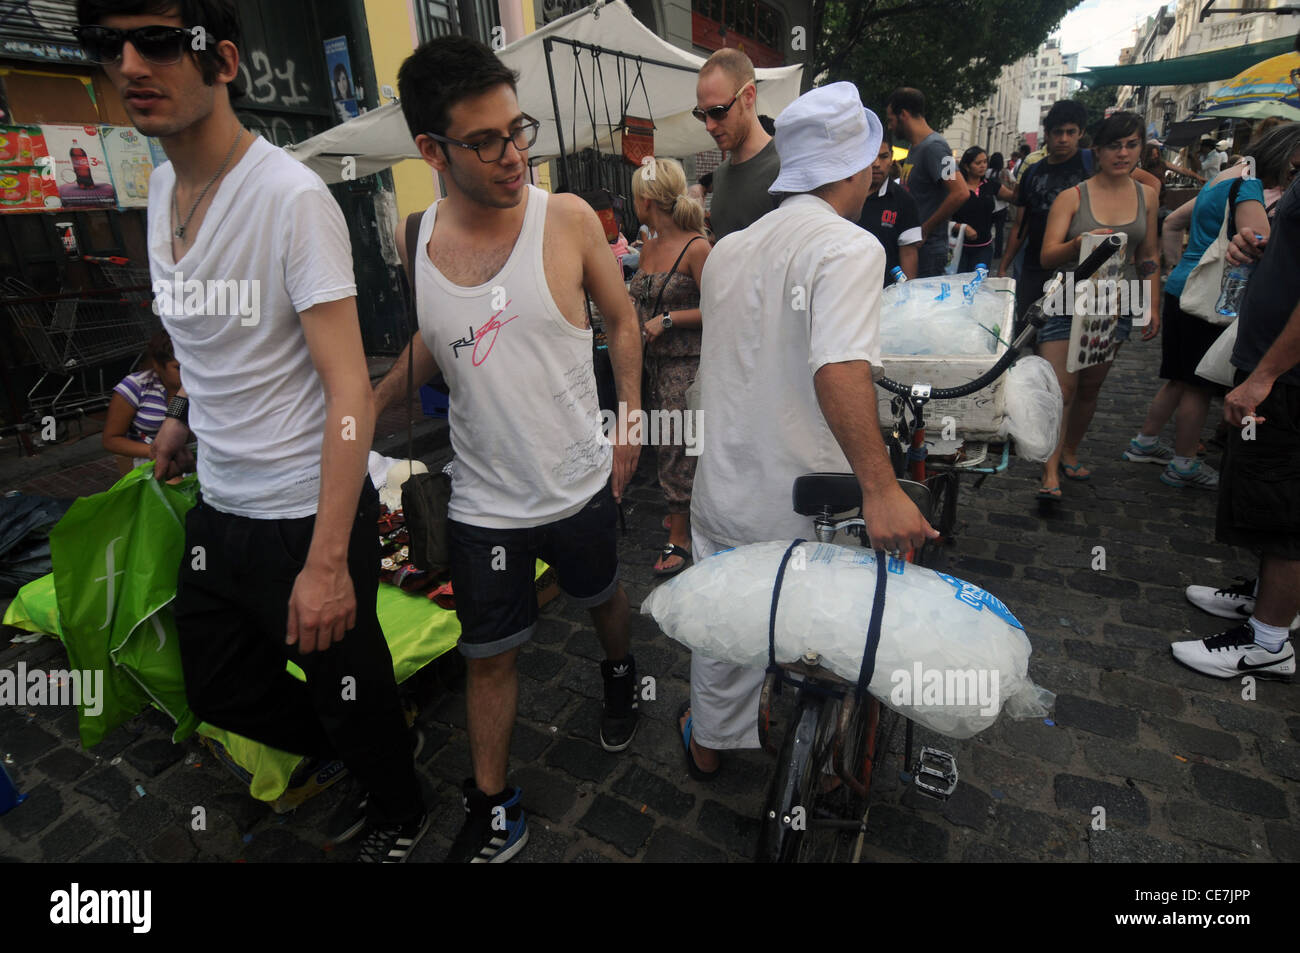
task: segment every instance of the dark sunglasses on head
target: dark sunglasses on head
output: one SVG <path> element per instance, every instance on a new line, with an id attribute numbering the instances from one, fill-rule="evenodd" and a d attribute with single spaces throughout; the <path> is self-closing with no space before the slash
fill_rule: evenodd
<path id="1" fill-rule="evenodd" d="M 736 93 L 730 102 L 725 105 L 714 106 L 702 109 L 697 106 L 690 111 L 698 121 L 703 122 L 710 118 L 716 121 L 722 121 L 737 100 L 739 96 L 751 82 L 746 82 Z"/>
<path id="2" fill-rule="evenodd" d="M 122 30 L 100 26 L 85 26 L 76 28 L 74 32 L 85 54 L 90 61 L 102 65 L 115 63 L 121 60 L 125 42 L 129 40 L 141 57 L 156 65 L 175 65 L 189 47 L 192 35 L 189 29 L 160 25 L 151 25 L 128 30 Z"/>

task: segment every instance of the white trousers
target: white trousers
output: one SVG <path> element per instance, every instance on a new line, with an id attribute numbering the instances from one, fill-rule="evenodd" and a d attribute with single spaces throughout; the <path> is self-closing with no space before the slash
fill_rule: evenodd
<path id="1" fill-rule="evenodd" d="M 764 668 L 742 666 L 709 658 L 697 653 L 691 653 L 691 709 L 694 740 L 702 747 L 718 750 L 760 747 L 757 718 L 760 694 L 765 675 Z M 692 529 L 692 554 L 694 563 L 726 548 Z"/>

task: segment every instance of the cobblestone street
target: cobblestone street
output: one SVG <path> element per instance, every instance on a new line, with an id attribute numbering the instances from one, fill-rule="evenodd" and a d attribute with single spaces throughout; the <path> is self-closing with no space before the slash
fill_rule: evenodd
<path id="1" fill-rule="evenodd" d="M 1175 663 L 1169 642 L 1214 634 L 1228 625 L 1193 608 L 1182 595 L 1187 584 L 1222 585 L 1255 573 L 1251 555 L 1213 542 L 1215 494 L 1163 486 L 1157 467 L 1126 463 L 1120 457 L 1157 386 L 1158 343 L 1126 347 L 1104 388 L 1096 421 L 1080 455 L 1095 474 L 1089 483 L 1066 482 L 1063 503 L 1044 515 L 1034 499 L 1039 467 L 1014 460 L 1008 472 L 962 490 L 957 539 L 947 555 L 950 572 L 988 588 L 1023 621 L 1033 645 L 1031 677 L 1058 695 L 1051 720 L 1000 721 L 970 741 L 952 742 L 918 730 L 918 743 L 929 741 L 957 755 L 961 784 L 947 804 L 917 798 L 900 781 L 897 755 L 878 774 L 865 859 L 873 861 L 1300 861 L 1300 686 L 1260 680 L 1254 700 L 1244 700 L 1241 682 L 1209 679 Z M 625 506 L 627 530 L 620 547 L 624 581 L 633 605 L 632 640 L 639 674 L 656 678 L 656 698 L 641 703 L 642 725 L 629 751 L 609 755 L 597 743 L 601 690 L 598 647 L 587 613 L 560 596 L 546 607 L 535 638 L 520 655 L 520 699 L 510 767 L 529 814 L 530 840 L 518 861 L 747 861 L 756 847 L 757 817 L 774 759 L 757 751 L 730 757 L 720 778 L 705 785 L 688 779 L 673 715 L 688 693 L 689 654 L 636 611 L 655 583 L 650 568 L 664 539 L 662 504 L 649 451 Z M 332 861 L 350 859 L 353 845 L 324 851 L 324 820 L 350 787 L 340 783 L 289 815 L 277 816 L 256 800 L 195 740 L 173 746 L 166 717 L 153 711 L 122 727 L 90 752 L 79 748 L 75 710 L 0 707 L 0 754 L 27 801 L 0 819 L 0 861 Z M 439 663 L 438 673 L 449 684 L 418 717 L 428 740 L 418 760 L 435 821 L 413 860 L 441 861 L 461 821 L 459 782 L 470 773 L 462 697 L 454 658 Z M 56 639 L 0 649 L 0 667 L 64 668 L 67 658 Z M 206 807 L 207 831 L 191 831 L 191 811 Z M 1106 807 L 1106 830 L 1090 829 L 1095 806 Z M 1092 570 L 1097 546 L 1104 547 L 1106 571 Z"/>

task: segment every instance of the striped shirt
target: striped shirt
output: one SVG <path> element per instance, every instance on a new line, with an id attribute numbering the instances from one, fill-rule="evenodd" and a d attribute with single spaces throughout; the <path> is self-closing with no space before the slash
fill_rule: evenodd
<path id="1" fill-rule="evenodd" d="M 165 418 L 167 398 L 163 382 L 153 370 L 146 370 L 130 374 L 115 386 L 114 392 L 121 395 L 136 411 L 129 430 L 129 436 L 136 439 L 151 438 L 155 436 Z"/>

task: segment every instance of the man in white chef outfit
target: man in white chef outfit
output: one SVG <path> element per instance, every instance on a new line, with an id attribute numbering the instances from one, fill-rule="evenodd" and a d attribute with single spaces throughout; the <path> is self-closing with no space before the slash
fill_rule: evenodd
<path id="1" fill-rule="evenodd" d="M 785 197 L 778 208 L 749 226 L 718 241 L 702 273 L 703 337 L 698 375 L 702 416 L 708 423 L 693 490 L 691 514 L 694 557 L 697 561 L 728 547 L 809 536 L 811 522 L 792 510 L 791 489 L 796 476 L 813 471 L 854 472 L 862 488 L 866 526 L 873 549 L 910 550 L 938 535 L 897 484 L 878 426 L 873 373 L 880 373 L 880 308 L 885 252 L 875 237 L 856 224 L 871 185 L 871 166 L 880 147 L 883 127 L 875 114 L 864 108 L 854 85 L 842 81 L 803 94 L 777 117 L 775 141 L 782 169 L 769 191 Z M 691 699 L 679 718 L 688 769 L 697 780 L 708 780 L 718 769 L 721 750 L 759 746 L 756 710 L 765 670 L 721 662 L 696 654 L 692 656 Z"/>

